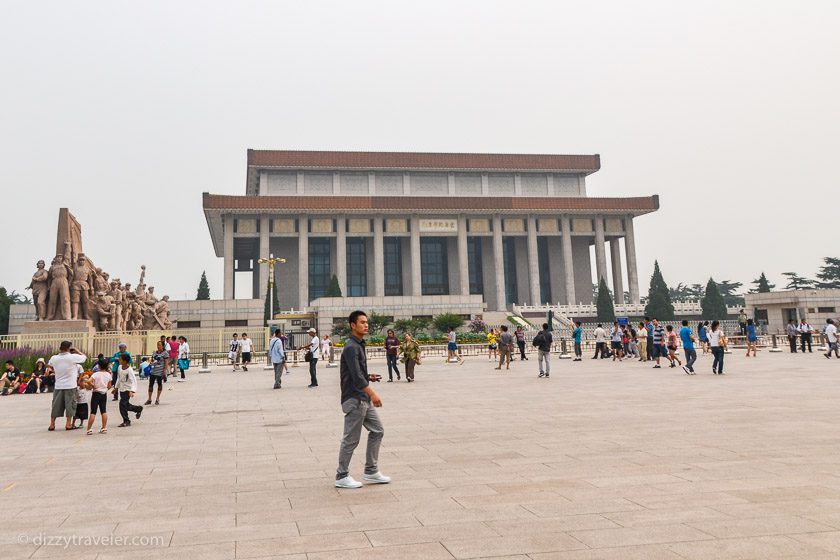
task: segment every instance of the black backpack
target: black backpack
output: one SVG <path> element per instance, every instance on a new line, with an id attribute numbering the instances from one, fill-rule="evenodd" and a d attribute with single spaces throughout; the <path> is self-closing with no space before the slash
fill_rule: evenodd
<path id="1" fill-rule="evenodd" d="M 544 342 L 544 336 L 542 331 L 541 331 L 533 338 L 532 343 L 533 347 L 541 347 Z"/>

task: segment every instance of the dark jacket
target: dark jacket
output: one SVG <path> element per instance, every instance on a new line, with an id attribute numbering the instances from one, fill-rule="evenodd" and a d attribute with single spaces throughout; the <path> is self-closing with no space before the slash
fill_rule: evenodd
<path id="1" fill-rule="evenodd" d="M 349 399 L 354 398 L 366 401 L 370 400 L 364 389 L 369 386 L 369 381 L 366 357 L 366 346 L 364 341 L 351 336 L 347 340 L 341 354 L 340 367 L 341 401 L 343 403 Z"/>
<path id="2" fill-rule="evenodd" d="M 540 350 L 546 352 L 550 352 L 553 339 L 551 332 L 547 331 L 541 331 L 534 337 L 533 344 Z"/>

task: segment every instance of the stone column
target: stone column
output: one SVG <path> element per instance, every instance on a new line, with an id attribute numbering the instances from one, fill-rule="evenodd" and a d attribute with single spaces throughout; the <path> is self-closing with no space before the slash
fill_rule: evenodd
<path id="1" fill-rule="evenodd" d="M 630 302 L 636 304 L 640 304 L 640 292 L 637 266 L 635 242 L 633 222 L 633 217 L 629 216 L 624 220 L 625 228 L 625 247 L 628 276 Z"/>
<path id="2" fill-rule="evenodd" d="M 562 253 L 565 278 L 566 300 L 566 305 L 573 305 L 577 303 L 576 299 L 573 256 L 571 233 L 571 219 L 567 216 L 561 217 L 562 243 Z"/>
<path id="3" fill-rule="evenodd" d="M 270 254 L 270 218 L 267 216 L 260 216 L 260 235 L 259 258 L 269 258 Z M 255 299 L 265 298 L 268 288 L 269 274 L 268 265 L 264 265 L 257 262 L 254 266 L 259 275 L 259 281 L 258 288 L 259 292 L 255 297 Z"/>
<path id="4" fill-rule="evenodd" d="M 614 303 L 619 304 L 624 304 L 624 299 L 623 297 L 624 291 L 621 264 L 620 245 L 620 241 L 618 238 L 610 239 L 610 249 L 612 269 Z"/>
<path id="5" fill-rule="evenodd" d="M 412 216 L 410 226 L 411 279 L 411 296 L 422 296 L 422 286 L 421 267 L 419 219 L 417 216 Z"/>
<path id="6" fill-rule="evenodd" d="M 493 247 L 496 287 L 496 311 L 506 310 L 505 283 L 505 278 L 504 255 L 502 239 L 502 221 L 499 215 L 494 215 L 492 219 L 493 227 Z"/>
<path id="7" fill-rule="evenodd" d="M 597 281 L 600 285 L 600 281 L 602 277 L 606 282 L 606 264 L 605 243 L 604 222 L 602 216 L 595 216 L 595 245 L 596 265 Z"/>
<path id="8" fill-rule="evenodd" d="M 532 216 L 527 219 L 527 226 L 528 230 L 527 235 L 528 262 L 529 270 L 530 297 L 531 305 L 537 305 L 542 304 L 540 290 L 540 275 L 536 223 L 536 219 Z"/>
<path id="9" fill-rule="evenodd" d="M 374 264 L 374 280 L 373 295 L 376 297 L 384 297 L 384 287 L 385 276 L 384 265 L 384 242 L 383 221 L 383 217 L 375 217 L 373 220 L 374 235 L 373 240 Z"/>
<path id="10" fill-rule="evenodd" d="M 308 216 L 301 216 L 298 221 L 299 226 L 298 229 L 299 242 L 298 249 L 298 271 L 299 297 L 298 308 L 302 310 L 308 307 L 309 303 L 309 257 L 308 240 L 309 236 L 308 227 Z"/>
<path id="11" fill-rule="evenodd" d="M 234 217 L 227 213 L 223 218 L 224 250 L 223 248 L 224 258 L 224 283 L 223 287 L 224 295 L 224 299 L 231 300 L 235 298 L 235 275 L 234 268 L 235 264 L 234 245 L 234 238 L 233 231 Z"/>
<path id="12" fill-rule="evenodd" d="M 341 215 L 336 218 L 336 275 L 341 292 L 344 297 L 347 297 L 346 274 L 347 269 L 346 248 L 346 220 L 345 216 Z"/>
<path id="13" fill-rule="evenodd" d="M 459 216 L 458 221 L 458 233 L 457 242 L 459 270 L 459 295 L 466 296 L 470 295 L 469 286 L 469 263 L 468 252 L 467 229 L 467 219 L 463 216 Z"/>

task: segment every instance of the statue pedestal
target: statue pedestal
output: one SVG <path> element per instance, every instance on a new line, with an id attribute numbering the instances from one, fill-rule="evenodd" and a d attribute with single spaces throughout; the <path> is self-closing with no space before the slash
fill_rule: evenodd
<path id="1" fill-rule="evenodd" d="M 28 321 L 24 323 L 21 335 L 40 335 L 68 333 L 82 333 L 90 336 L 95 334 L 96 330 L 91 320 L 57 320 L 53 321 Z"/>

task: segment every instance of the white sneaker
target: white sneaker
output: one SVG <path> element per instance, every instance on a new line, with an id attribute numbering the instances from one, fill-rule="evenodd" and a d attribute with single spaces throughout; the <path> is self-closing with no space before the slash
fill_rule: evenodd
<path id="1" fill-rule="evenodd" d="M 340 488 L 355 489 L 361 488 L 363 485 L 359 482 L 352 478 L 353 477 L 349 475 L 339 480 L 336 480 L 335 485 L 336 488 Z"/>
<path id="2" fill-rule="evenodd" d="M 370 483 L 379 484 L 386 484 L 391 482 L 391 478 L 384 475 L 380 472 L 370 475 L 366 474 L 363 476 L 363 480 Z"/>

